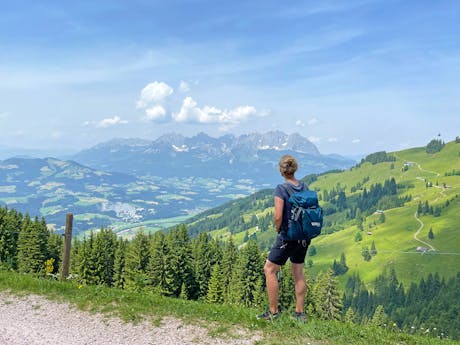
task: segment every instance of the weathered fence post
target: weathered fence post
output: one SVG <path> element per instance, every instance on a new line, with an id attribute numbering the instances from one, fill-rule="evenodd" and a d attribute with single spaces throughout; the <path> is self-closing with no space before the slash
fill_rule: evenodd
<path id="1" fill-rule="evenodd" d="M 73 214 L 69 212 L 66 216 L 66 222 L 64 242 L 63 253 L 62 264 L 61 277 L 61 281 L 65 281 L 69 275 L 70 255 L 72 235 L 72 233 Z"/>

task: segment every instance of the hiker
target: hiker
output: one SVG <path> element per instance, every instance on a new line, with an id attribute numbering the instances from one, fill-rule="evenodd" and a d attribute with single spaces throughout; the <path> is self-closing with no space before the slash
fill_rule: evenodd
<path id="1" fill-rule="evenodd" d="M 277 274 L 289 258 L 291 262 L 291 268 L 294 279 L 296 300 L 296 308 L 292 315 L 296 319 L 305 323 L 306 319 L 304 308 L 304 303 L 306 291 L 306 281 L 303 270 L 305 258 L 310 240 L 294 241 L 286 241 L 286 234 L 291 206 L 289 202 L 289 195 L 286 185 L 280 184 L 275 188 L 274 199 L 274 217 L 275 229 L 278 234 L 275 243 L 269 253 L 264 267 L 264 271 L 266 279 L 266 285 L 269 302 L 269 309 L 264 313 L 256 318 L 270 320 L 279 317 L 280 313 L 278 305 L 278 299 L 279 287 Z M 295 173 L 298 167 L 298 163 L 294 157 L 289 155 L 284 155 L 279 162 L 279 170 L 285 181 L 293 191 L 300 191 L 304 189 L 304 183 L 295 178 Z"/>

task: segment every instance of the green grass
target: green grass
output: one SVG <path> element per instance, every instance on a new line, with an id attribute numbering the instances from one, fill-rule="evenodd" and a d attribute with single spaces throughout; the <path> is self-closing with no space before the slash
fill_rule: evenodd
<path id="1" fill-rule="evenodd" d="M 342 252 L 346 254 L 346 260 L 349 270 L 345 275 L 338 278 L 342 288 L 350 275 L 357 272 L 370 289 L 375 278 L 391 267 L 395 268 L 399 280 L 408 288 L 412 282 L 418 283 L 430 273 L 439 273 L 445 280 L 456 274 L 460 255 L 460 241 L 458 224 L 460 224 L 460 176 L 444 176 L 454 170 L 460 170 L 460 144 L 451 141 L 437 154 L 427 154 L 424 148 L 415 148 L 392 153 L 396 158 L 396 162 L 384 162 L 376 164 L 366 163 L 343 172 L 333 172 L 320 175 L 316 181 L 310 184 L 310 188 L 322 191 L 330 191 L 338 185 L 345 190 L 348 199 L 352 195 L 362 194 L 360 189 L 351 194 L 351 188 L 360 184 L 369 190 L 372 185 L 378 183 L 383 184 L 385 180 L 395 178 L 397 184 L 405 187 L 398 190 L 398 197 L 410 196 L 411 200 L 402 207 L 385 210 L 385 223 L 380 224 L 378 215 L 371 215 L 365 218 L 362 242 L 355 242 L 355 236 L 358 231 L 355 220 L 346 220 L 344 214 L 338 213 L 324 217 L 333 226 L 324 228 L 323 235 L 314 239 L 312 243 L 317 249 L 317 256 L 309 257 L 313 262 L 313 266 L 307 269 L 307 273 L 313 276 L 330 268 L 334 260 L 339 260 Z M 441 217 L 426 215 L 418 217 L 425 223 L 418 236 L 419 240 L 430 243 L 437 252 L 423 255 L 415 252 L 417 247 L 425 245 L 415 240 L 414 236 L 421 224 L 414 218 L 419 202 L 429 201 L 430 206 L 443 206 Z M 361 252 L 364 247 L 370 247 L 374 240 L 378 254 L 368 262 L 364 261 Z M 270 230 L 263 233 L 257 231 L 257 241 L 267 246 L 271 245 L 274 232 Z M 254 212 L 260 216 L 274 210 L 270 207 L 240 214 L 249 222 Z M 217 238 L 224 237 L 230 232 L 227 227 L 212 231 L 211 235 Z M 233 235 L 234 244 L 240 245 L 244 238 L 246 230 Z M 428 239 L 428 232 L 432 227 L 435 237 L 432 241 Z M 406 162 L 410 162 L 407 171 L 402 168 Z M 208 218 L 217 217 L 220 213 L 208 215 Z M 434 186 L 427 188 L 426 181 L 431 182 Z M 448 188 L 441 188 L 445 183 Z M 444 207 L 449 200 L 449 207 Z M 323 207 L 329 206 L 324 202 Z"/>
<path id="2" fill-rule="evenodd" d="M 258 320 L 254 317 L 260 310 L 235 306 L 213 305 L 201 302 L 169 298 L 149 293 L 139 293 L 98 286 L 78 286 L 72 283 L 66 283 L 37 278 L 27 275 L 3 271 L 0 271 L 0 290 L 19 295 L 38 294 L 59 302 L 68 302 L 83 310 L 105 313 L 109 316 L 118 316 L 128 322 L 138 322 L 142 320 L 150 320 L 154 325 L 159 323 L 166 315 L 182 319 L 186 323 L 196 324 L 206 328 L 211 336 L 222 337 L 239 337 L 233 332 L 237 329 L 246 329 L 248 335 L 261 334 L 261 340 L 256 344 L 322 344 L 326 345 L 365 344 L 392 344 L 411 345 L 460 344 L 458 341 L 442 340 L 422 336 L 404 334 L 390 329 L 366 327 L 338 322 L 323 321 L 311 318 L 306 324 L 300 324 L 291 320 L 287 314 L 283 314 L 281 318 L 273 322 Z"/>

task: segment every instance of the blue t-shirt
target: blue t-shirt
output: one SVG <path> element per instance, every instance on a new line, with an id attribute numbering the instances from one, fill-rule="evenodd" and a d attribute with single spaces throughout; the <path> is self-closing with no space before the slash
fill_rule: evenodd
<path id="1" fill-rule="evenodd" d="M 291 210 L 291 205 L 289 201 L 289 194 L 284 184 L 278 184 L 275 190 L 274 196 L 283 199 L 284 203 L 282 221 L 279 234 L 284 240 L 287 229 L 289 217 Z M 304 183 L 300 181 L 299 185 L 295 186 L 289 183 L 287 184 L 292 188 L 293 192 L 297 192 L 301 191 L 305 189 Z"/>

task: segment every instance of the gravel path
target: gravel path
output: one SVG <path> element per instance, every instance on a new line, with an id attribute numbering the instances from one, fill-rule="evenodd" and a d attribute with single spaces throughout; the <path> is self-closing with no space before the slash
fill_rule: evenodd
<path id="1" fill-rule="evenodd" d="M 260 337 L 247 331 L 235 331 L 236 338 L 219 338 L 209 337 L 207 328 L 194 325 L 184 324 L 181 320 L 169 317 L 162 320 L 158 327 L 148 322 L 143 322 L 136 325 L 124 322 L 117 318 L 108 318 L 100 314 L 94 314 L 79 310 L 66 303 L 60 303 L 48 300 L 41 296 L 33 295 L 25 297 L 17 297 L 4 292 L 0 292 L 0 345 L 125 345 L 148 345 L 209 344 L 249 345 L 255 343 Z"/>

